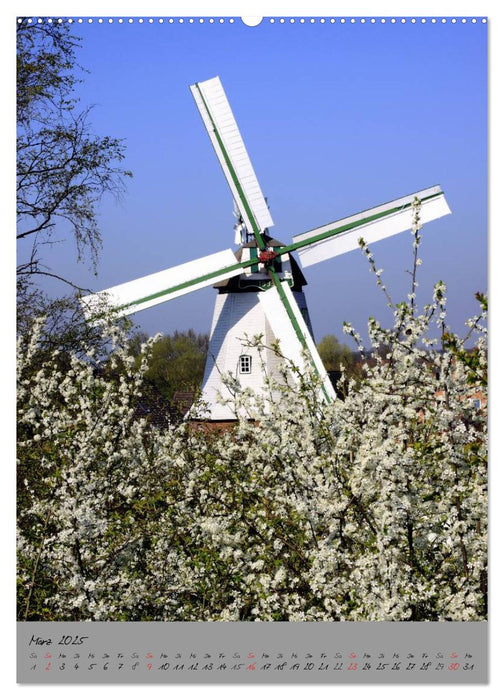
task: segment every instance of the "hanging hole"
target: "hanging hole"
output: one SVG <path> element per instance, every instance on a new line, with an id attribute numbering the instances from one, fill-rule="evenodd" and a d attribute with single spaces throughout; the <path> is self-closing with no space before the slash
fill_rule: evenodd
<path id="1" fill-rule="evenodd" d="M 257 26 L 261 23 L 263 18 L 261 17 L 241 17 L 242 21 L 246 26 L 253 27 Z"/>

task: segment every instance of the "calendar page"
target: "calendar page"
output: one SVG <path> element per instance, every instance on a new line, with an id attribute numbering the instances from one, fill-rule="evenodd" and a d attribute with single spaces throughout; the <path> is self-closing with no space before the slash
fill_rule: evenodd
<path id="1" fill-rule="evenodd" d="M 79 623 L 18 623 L 18 679 L 24 683 L 192 683 L 345 683 L 382 683 L 481 684 L 487 680 L 487 631 L 484 623 L 364 623 L 360 622 L 316 623 L 185 623 L 156 622 L 142 623 L 83 622 Z"/>
<path id="2" fill-rule="evenodd" d="M 480 684 L 488 682 L 487 483 L 487 18 L 479 16 L 115 16 L 17 17 L 18 399 L 17 681 L 21 684 L 146 683 L 323 684 Z"/>

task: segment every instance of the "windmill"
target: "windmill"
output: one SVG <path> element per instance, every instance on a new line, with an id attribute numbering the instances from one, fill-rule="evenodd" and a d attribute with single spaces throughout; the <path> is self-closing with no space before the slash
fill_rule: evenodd
<path id="1" fill-rule="evenodd" d="M 218 290 L 210 335 L 209 349 L 202 387 L 202 398 L 209 408 L 209 420 L 222 421 L 235 419 L 233 411 L 218 399 L 219 394 L 227 395 L 222 376 L 229 371 L 242 385 L 260 391 L 264 372 L 276 373 L 279 362 L 278 354 L 269 349 L 261 352 L 243 339 L 261 335 L 267 349 L 276 341 L 282 355 L 296 367 L 303 368 L 306 356 L 319 377 L 321 399 L 330 403 L 335 397 L 335 393 L 314 343 L 303 288 L 307 283 L 293 253 L 297 251 L 303 268 L 358 248 L 361 237 L 369 244 L 411 228 L 413 201 L 420 200 L 422 224 L 450 213 L 444 194 L 438 185 L 294 236 L 287 246 L 271 237 L 269 231 L 273 221 L 219 78 L 217 77 L 191 86 L 191 91 L 233 196 L 236 220 L 234 243 L 240 247 L 234 253 L 231 248 L 83 297 L 82 302 L 86 315 L 91 318 L 98 316 L 104 299 L 120 315 L 128 315 L 212 284 Z"/>

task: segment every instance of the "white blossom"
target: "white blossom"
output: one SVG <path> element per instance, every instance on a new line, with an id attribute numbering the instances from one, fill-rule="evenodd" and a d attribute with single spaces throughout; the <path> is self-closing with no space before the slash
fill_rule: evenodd
<path id="1" fill-rule="evenodd" d="M 300 371 L 300 385 L 265 376 L 265 393 L 243 392 L 232 377 L 227 377 L 230 391 L 221 398 L 237 411 L 234 429 L 215 434 L 194 430 L 187 422 L 157 429 L 135 412 L 147 359 L 136 369 L 127 351 L 126 338 L 115 328 L 109 365 L 123 368 L 118 382 L 109 380 L 85 359 L 72 357 L 67 367 L 58 355 L 38 360 L 36 326 L 31 337 L 20 339 L 18 353 L 18 463 L 20 482 L 18 546 L 20 619 L 237 621 L 244 620 L 330 621 L 335 620 L 476 620 L 485 618 L 487 490 L 486 457 L 486 332 L 483 313 L 473 318 L 468 327 L 473 339 L 470 358 L 461 339 L 431 336 L 431 331 L 445 333 L 446 289 L 441 282 L 434 289 L 432 300 L 419 314 L 414 310 L 415 294 L 393 309 L 390 329 L 373 320 L 368 325 L 370 353 L 359 381 L 341 378 L 343 398 L 321 407 L 317 380 L 308 363 Z M 345 331 L 363 351 L 362 337 L 347 323 Z M 474 407 L 473 395 L 480 397 L 480 408 Z M 294 369 L 284 365 L 285 378 Z M 250 340 L 261 348 L 261 337 Z"/>

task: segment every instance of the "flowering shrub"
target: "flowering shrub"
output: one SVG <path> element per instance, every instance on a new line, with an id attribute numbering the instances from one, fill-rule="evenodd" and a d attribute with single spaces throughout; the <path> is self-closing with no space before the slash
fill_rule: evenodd
<path id="1" fill-rule="evenodd" d="M 135 367 L 123 332 L 112 329 L 112 350 L 105 364 L 70 355 L 63 362 L 56 351 L 38 361 L 36 329 L 19 343 L 18 393 L 19 411 L 19 619 L 56 620 L 252 620 L 317 621 L 346 620 L 480 620 L 486 617 L 486 359 L 485 300 L 480 314 L 468 323 L 473 349 L 445 328 L 445 288 L 440 282 L 434 289 L 432 302 L 420 312 L 415 307 L 416 274 L 408 302 L 394 306 L 387 296 L 394 321 L 388 330 L 369 320 L 370 347 L 359 383 L 343 374 L 345 398 L 326 406 L 319 405 L 317 379 L 309 368 L 285 367 L 285 374 L 299 372 L 299 384 L 265 377 L 266 392 L 260 395 L 233 385 L 237 421 L 231 430 L 218 433 L 185 422 L 162 429 L 152 426 L 135 411 L 148 361 L 149 341 L 140 367 Z M 345 329 L 363 350 L 359 334 L 348 325 Z M 419 236 L 414 228 L 415 270 Z M 387 295 L 380 270 L 376 270 L 378 282 Z M 375 261 L 363 243 L 372 268 Z M 473 396 L 484 397 L 477 408 Z"/>

